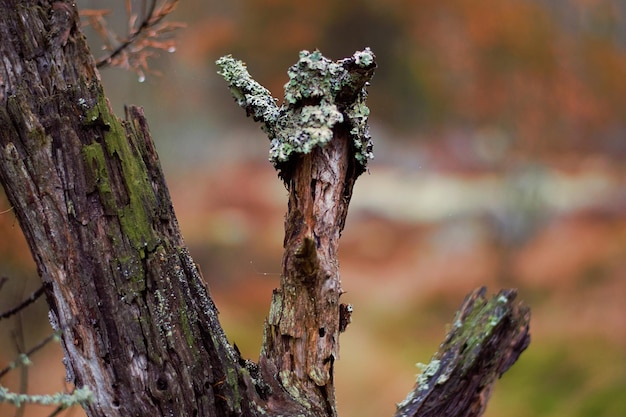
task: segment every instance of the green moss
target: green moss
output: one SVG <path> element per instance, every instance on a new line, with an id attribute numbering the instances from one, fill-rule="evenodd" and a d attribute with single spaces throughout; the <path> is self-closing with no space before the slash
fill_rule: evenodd
<path id="1" fill-rule="evenodd" d="M 463 367 L 465 369 L 469 368 L 474 362 L 485 339 L 489 338 L 493 330 L 502 320 L 510 309 L 507 305 L 508 301 L 505 295 L 501 294 L 488 300 L 483 297 L 477 297 L 470 313 L 461 319 L 458 315 L 455 319 L 454 326 L 458 329 L 454 337 L 449 343 L 449 345 L 464 345 L 467 352 L 464 356 L 465 360 Z"/>
<path id="2" fill-rule="evenodd" d="M 236 412 L 241 412 L 240 404 L 242 399 L 241 392 L 240 394 L 239 389 L 238 374 L 236 368 L 232 367 L 227 367 L 227 373 L 226 377 L 228 386 L 232 389 L 232 395 L 229 399 L 229 401 L 232 401 L 232 406 Z"/>
<path id="3" fill-rule="evenodd" d="M 189 311 L 187 305 L 180 296 L 179 310 L 180 312 L 179 316 L 182 329 L 186 342 L 187 340 L 188 347 L 194 350 L 194 354 L 197 352 L 195 347 L 197 343 L 196 339 L 191 328 L 190 317 L 194 314 Z"/>
<path id="4" fill-rule="evenodd" d="M 83 147 L 82 153 L 87 165 L 88 186 L 99 193 L 103 205 L 107 214 L 116 215 L 119 220 L 122 230 L 133 246 L 141 252 L 143 257 L 147 252 L 152 252 L 158 244 L 158 240 L 152 228 L 152 219 L 156 204 L 156 199 L 146 172 L 145 164 L 127 138 L 127 132 L 123 125 L 110 111 L 104 95 L 100 94 L 99 99 L 96 105 L 86 110 L 84 120 L 86 125 L 104 126 L 104 138 L 103 143 L 94 142 Z M 118 204 L 113 192 L 109 170 L 114 158 L 118 160 L 121 167 L 124 184 L 128 198 L 128 203 L 124 205 Z"/>
<path id="5" fill-rule="evenodd" d="M 90 192 L 97 191 L 99 195 L 106 214 L 114 214 L 116 211 L 116 205 L 111 186 L 103 148 L 99 143 L 94 143 L 90 145 L 83 146 L 82 151 L 83 158 L 86 164 L 86 174 L 87 190 Z"/>

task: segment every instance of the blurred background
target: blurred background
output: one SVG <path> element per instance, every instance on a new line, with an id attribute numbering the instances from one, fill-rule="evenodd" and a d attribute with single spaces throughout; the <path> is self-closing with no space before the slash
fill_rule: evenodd
<path id="1" fill-rule="evenodd" d="M 187 23 L 177 34 L 175 54 L 162 53 L 150 61 L 150 68 L 162 75 L 103 69 L 102 78 L 113 109 L 122 117 L 124 104 L 143 105 L 160 155 L 185 240 L 211 288 L 227 334 L 248 358 L 257 359 L 272 289 L 278 285 L 287 194 L 268 160 L 268 139 L 234 102 L 213 62 L 228 53 L 246 62 L 252 75 L 281 99 L 288 68 L 298 60 L 298 51 L 318 49 L 330 59 L 341 59 L 369 46 L 377 56 L 379 66 L 368 93 L 375 158 L 357 182 L 340 249 L 343 301 L 354 305 L 353 323 L 341 337 L 341 359 L 336 363 L 338 408 L 341 416 L 389 416 L 412 387 L 418 371 L 414 363 L 430 361 L 467 292 L 485 284 L 491 293 L 512 286 L 532 309 L 531 346 L 496 385 L 486 416 L 626 416 L 626 84 L 626 4 L 617 0 L 380 0 L 295 2 L 286 0 L 184 0 L 167 20 Z M 13 214 L 3 196 L 0 201 L 0 275 L 10 278 L 0 293 L 0 311 L 6 310 L 39 286 L 36 270 Z M 18 317 L 0 321 L 0 368 L 51 332 L 42 299 Z M 34 355 L 27 371 L 14 370 L 0 382 L 16 392 L 27 377 L 28 393 L 48 393 L 65 388 L 60 346 L 51 345 Z M 112 8 L 110 23 L 123 33 L 126 19 L 123 2 L 78 1 L 79 8 Z M 103 55 L 97 35 L 86 29 L 95 57 Z M 28 406 L 25 416 L 50 415 L 50 408 Z M 0 415 L 14 415 L 15 409 L 0 405 Z M 67 415 L 84 415 L 76 408 Z"/>

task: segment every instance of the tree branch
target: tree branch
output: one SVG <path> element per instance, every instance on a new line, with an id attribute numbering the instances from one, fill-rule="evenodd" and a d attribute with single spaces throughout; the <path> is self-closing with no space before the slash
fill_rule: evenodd
<path id="1" fill-rule="evenodd" d="M 163 21 L 176 7 L 179 0 L 145 0 L 141 2 L 142 10 L 135 13 L 132 0 L 126 0 L 126 10 L 128 22 L 128 32 L 125 37 L 121 37 L 108 28 L 105 17 L 109 13 L 105 10 L 94 10 L 90 9 L 81 11 L 81 16 L 85 18 L 85 25 L 90 25 L 101 38 L 108 53 L 97 60 L 96 67 L 100 69 L 109 66 L 115 66 L 135 71 L 142 81 L 147 73 L 157 73 L 149 69 L 148 58 L 156 55 L 155 51 L 162 50 L 172 52 L 176 49 L 174 40 L 169 38 L 172 32 L 186 25 L 176 22 L 164 23 Z"/>
<path id="2" fill-rule="evenodd" d="M 418 377 L 414 390 L 399 404 L 395 417 L 475 417 L 483 414 L 495 382 L 517 359 L 530 343 L 529 327 L 530 317 L 530 309 L 519 302 L 515 302 L 516 290 L 505 290 L 488 300 L 485 296 L 484 286 L 468 295 L 457 313 L 451 329 L 441 346 L 428 365 L 421 365 L 422 371 Z"/>
<path id="3" fill-rule="evenodd" d="M 44 294 L 45 290 L 44 286 L 42 285 L 27 298 L 18 305 L 3 312 L 0 312 L 0 320 L 5 319 L 12 316 L 12 315 L 16 314 L 28 306 L 33 303 L 43 294 Z"/>
<path id="4" fill-rule="evenodd" d="M 376 67 L 374 55 L 368 48 L 347 59 L 332 63 L 318 52 L 301 52 L 299 62 L 289 69 L 290 80 L 285 88 L 285 104 L 278 107 L 268 91 L 251 79 L 243 64 L 229 57 L 222 58 L 218 62 L 236 100 L 256 120 L 262 122 L 271 142 L 270 157 L 289 191 L 289 201 L 285 224 L 284 252 L 280 288 L 274 291 L 269 316 L 266 322 L 260 364 L 263 370 L 278 378 L 281 386 L 304 410 L 310 410 L 316 415 L 336 416 L 333 377 L 334 362 L 339 356 L 339 332 L 346 327 L 340 323 L 340 297 L 342 293 L 337 256 L 339 238 L 343 229 L 355 180 L 364 170 L 372 148 L 367 126 L 366 87 Z"/>

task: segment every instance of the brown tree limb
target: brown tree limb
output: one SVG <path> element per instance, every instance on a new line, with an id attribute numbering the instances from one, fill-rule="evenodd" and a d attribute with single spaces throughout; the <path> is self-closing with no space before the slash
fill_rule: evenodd
<path id="1" fill-rule="evenodd" d="M 516 290 L 504 290 L 490 299 L 485 298 L 485 288 L 481 288 L 468 295 L 457 313 L 450 332 L 429 364 L 422 366 L 422 372 L 418 377 L 414 390 L 399 404 L 395 417 L 474 417 L 481 416 L 485 409 L 494 384 L 528 346 L 530 342 L 529 328 L 530 316 L 530 309 L 516 300 Z"/>
<path id="2" fill-rule="evenodd" d="M 355 180 L 364 171 L 366 162 L 371 156 L 371 145 L 367 130 L 366 86 L 376 66 L 373 53 L 367 49 L 350 58 L 333 63 L 317 52 L 302 52 L 298 63 L 289 70 L 290 81 L 285 88 L 285 104 L 279 108 L 267 90 L 251 79 L 242 63 L 227 57 L 218 61 L 236 99 L 257 120 L 263 122 L 272 144 L 270 156 L 289 192 L 288 210 L 285 220 L 285 235 L 280 288 L 274 291 L 269 315 L 265 326 L 263 346 L 259 364 L 264 371 L 277 376 L 283 389 L 305 409 L 317 415 L 336 416 L 333 376 L 334 361 L 339 357 L 340 307 L 339 299 L 342 293 L 337 255 L 339 238 L 343 229 Z"/>

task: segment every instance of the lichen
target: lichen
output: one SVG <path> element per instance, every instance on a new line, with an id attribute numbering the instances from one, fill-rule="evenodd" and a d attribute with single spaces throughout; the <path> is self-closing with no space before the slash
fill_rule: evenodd
<path id="1" fill-rule="evenodd" d="M 268 324 L 276 326 L 279 325 L 282 312 L 283 308 L 283 296 L 279 291 L 275 291 L 272 297 L 272 301 L 270 306 L 270 310 L 268 316 Z"/>
<path id="2" fill-rule="evenodd" d="M 122 278 L 125 285 L 120 285 L 118 288 L 118 292 L 124 301 L 129 304 L 146 289 L 146 285 L 143 265 L 137 255 L 133 254 L 132 256 L 125 256 L 117 258 L 116 262 L 112 262 L 111 266 L 116 268 L 117 275 Z M 109 234 L 109 238 L 114 240 L 117 239 Z"/>
<path id="3" fill-rule="evenodd" d="M 10 392 L 7 388 L 0 386 L 0 403 L 6 402 L 18 407 L 22 406 L 24 404 L 55 405 L 66 408 L 76 405 L 85 406 L 93 401 L 93 393 L 86 387 L 76 388 L 72 394 L 63 393 L 59 392 L 52 395 L 34 395 L 22 394 Z"/>
<path id="4" fill-rule="evenodd" d="M 164 296 L 161 290 L 157 289 L 155 291 L 157 305 L 156 311 L 158 318 L 158 324 L 163 336 L 168 339 L 172 340 L 173 333 L 173 329 L 171 313 L 168 298 Z"/>
<path id="5" fill-rule="evenodd" d="M 317 50 L 311 53 L 305 50 L 300 52 L 299 57 L 299 61 L 288 70 L 289 80 L 285 86 L 285 101 L 290 104 L 295 104 L 305 99 L 311 98 L 324 99 L 328 99 L 335 96 L 341 87 L 340 78 L 345 73 L 345 69 L 337 63 L 335 63 L 326 58 Z"/>
<path id="6" fill-rule="evenodd" d="M 366 92 L 364 91 L 349 109 L 346 110 L 346 114 L 350 123 L 351 127 L 350 133 L 356 150 L 355 157 L 362 166 L 366 166 L 368 160 L 374 158 L 373 149 L 373 145 L 369 131 L 368 119 L 370 112 L 369 108 L 365 105 L 366 97 Z"/>
<path id="7" fill-rule="evenodd" d="M 302 394 L 306 392 L 301 385 L 300 381 L 292 371 L 288 370 L 281 370 L 278 374 L 279 379 L 282 387 L 289 393 L 291 397 L 301 405 L 310 410 L 312 406 L 310 401 L 307 397 Z"/>
<path id="8" fill-rule="evenodd" d="M 375 57 L 367 47 L 364 51 L 358 51 L 350 58 L 334 62 L 326 58 L 318 51 L 301 51 L 298 62 L 288 70 L 289 81 L 285 85 L 284 104 L 278 107 L 268 90 L 252 79 L 243 63 L 228 56 L 220 58 L 216 63 L 221 69 L 220 73 L 228 83 L 232 93 L 238 104 L 246 109 L 247 114 L 252 114 L 255 120 L 264 122 L 264 128 L 270 140 L 270 161 L 276 166 L 289 160 L 293 154 L 307 154 L 317 147 L 324 147 L 333 137 L 334 129 L 338 124 L 347 123 L 354 147 L 354 158 L 364 167 L 373 156 L 372 145 L 367 123 L 370 112 L 365 103 L 367 96 L 365 88 L 375 66 Z M 365 70 L 360 72 L 352 69 L 353 65 Z"/>
<path id="9" fill-rule="evenodd" d="M 251 78 L 246 66 L 242 61 L 236 60 L 230 55 L 217 59 L 216 63 L 222 70 L 218 72 L 229 84 L 231 93 L 240 106 L 253 111 L 254 120 L 269 123 L 274 123 L 278 117 L 278 107 L 275 100 L 267 89 Z"/>
<path id="10" fill-rule="evenodd" d="M 375 58 L 373 54 L 369 48 L 367 48 L 363 51 L 357 51 L 354 55 L 355 61 L 357 65 L 362 66 L 369 66 L 374 62 Z"/>
<path id="11" fill-rule="evenodd" d="M 420 363 L 415 364 L 422 372 L 417 376 L 417 380 L 418 390 L 423 390 L 428 388 L 428 384 L 431 378 L 436 375 L 439 370 L 440 364 L 440 360 L 434 359 L 427 365 Z"/>

